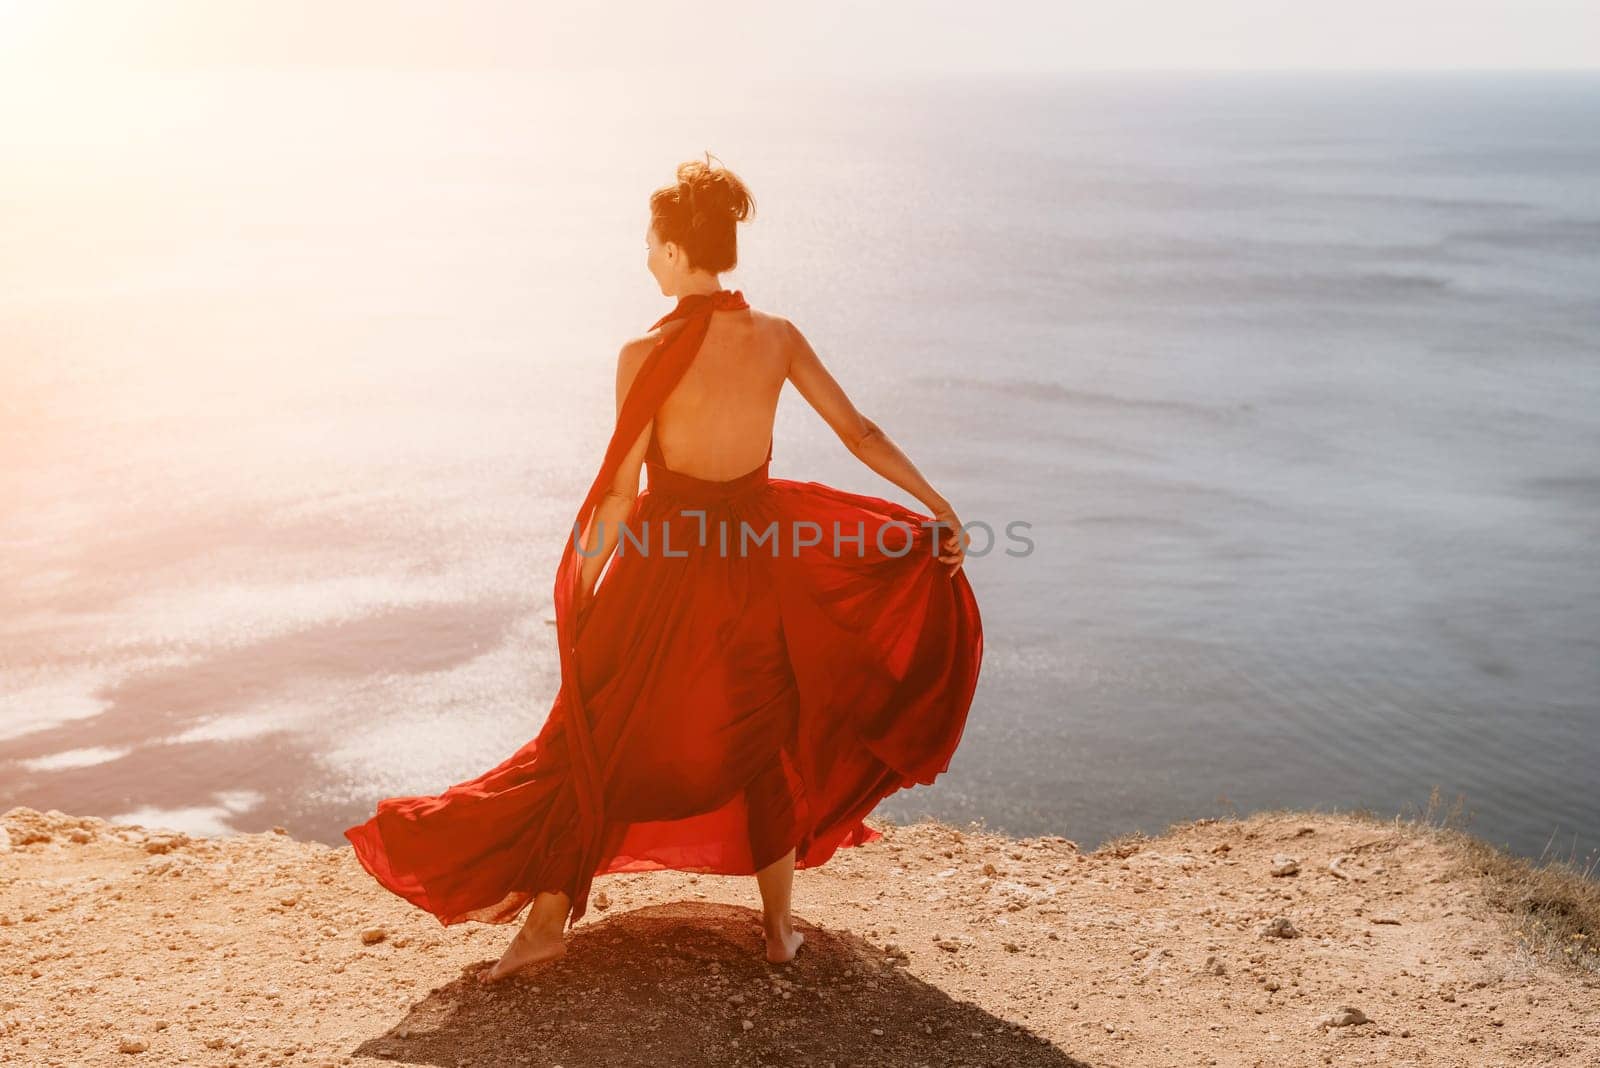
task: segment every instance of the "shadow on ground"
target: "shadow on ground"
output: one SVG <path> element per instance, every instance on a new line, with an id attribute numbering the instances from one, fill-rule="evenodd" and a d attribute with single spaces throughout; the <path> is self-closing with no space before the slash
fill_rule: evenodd
<path id="1" fill-rule="evenodd" d="M 384 1035 L 361 1044 L 354 1055 L 451 1068 L 461 1065 L 590 1068 L 642 1065 L 751 1066 L 757 1065 L 868 1066 L 1045 1066 L 1089 1068 L 1032 1032 L 951 996 L 907 972 L 881 949 L 856 935 L 795 922 L 807 939 L 794 961 L 781 966 L 765 962 L 758 912 L 744 907 L 699 903 L 677 903 L 633 910 L 580 926 L 570 937 L 567 956 L 484 987 L 472 969 L 418 1003 Z"/>

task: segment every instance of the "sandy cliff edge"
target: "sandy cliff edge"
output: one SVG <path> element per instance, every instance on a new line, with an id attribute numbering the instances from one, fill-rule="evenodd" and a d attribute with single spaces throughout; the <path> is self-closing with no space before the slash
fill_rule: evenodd
<path id="1" fill-rule="evenodd" d="M 1588 934 L 1578 929 L 1567 947 L 1536 936 L 1540 913 L 1519 909 L 1462 836 L 1413 822 L 1340 814 L 1279 812 L 1177 825 L 1160 837 L 1120 839 L 1086 855 L 1062 837 L 1015 839 L 976 827 L 872 822 L 886 837 L 796 876 L 795 916 L 808 941 L 790 966 L 762 960 L 754 880 L 669 872 L 603 876 L 562 961 L 484 989 L 472 974 L 496 959 L 515 927 L 469 924 L 448 928 L 373 883 L 346 846 L 335 848 L 273 832 L 207 839 L 19 807 L 0 818 L 0 1062 L 9 1065 L 348 1065 L 372 1061 L 424 1065 L 1253 1065 L 1600 1065 L 1600 987 Z"/>

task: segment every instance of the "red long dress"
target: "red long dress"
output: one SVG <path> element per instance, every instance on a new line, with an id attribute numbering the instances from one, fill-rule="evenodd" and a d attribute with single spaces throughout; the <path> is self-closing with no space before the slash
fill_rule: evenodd
<path id="1" fill-rule="evenodd" d="M 715 309 L 749 307 L 739 290 L 685 296 L 652 329 L 680 319 L 647 355 L 622 407 L 600 471 L 579 511 L 556 573 L 555 603 L 563 682 L 540 733 L 499 765 L 438 795 L 383 799 L 371 819 L 344 832 L 361 863 L 383 886 L 450 925 L 464 920 L 511 923 L 539 890 L 561 890 L 571 895 L 570 927 L 585 913 L 592 878 L 603 873 L 665 869 L 749 875 L 796 848 L 796 868 L 820 866 L 837 850 L 881 837 L 862 822 L 883 797 L 946 772 L 964 729 L 983 657 L 981 618 L 968 578 L 939 561 L 932 518 L 875 496 L 769 476 L 770 459 L 736 479 L 712 482 L 666 468 L 652 435 L 646 462 L 648 481 L 630 513 L 626 531 L 580 620 L 572 609 L 592 513 L 629 450 L 696 355 Z"/>

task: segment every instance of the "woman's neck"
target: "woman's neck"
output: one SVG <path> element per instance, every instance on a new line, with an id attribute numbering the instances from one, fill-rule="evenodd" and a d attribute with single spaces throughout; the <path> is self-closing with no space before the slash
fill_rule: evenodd
<path id="1" fill-rule="evenodd" d="M 707 280 L 696 280 L 689 282 L 674 295 L 678 298 L 699 295 L 705 295 L 717 292 L 724 288 L 717 278 L 714 276 Z"/>

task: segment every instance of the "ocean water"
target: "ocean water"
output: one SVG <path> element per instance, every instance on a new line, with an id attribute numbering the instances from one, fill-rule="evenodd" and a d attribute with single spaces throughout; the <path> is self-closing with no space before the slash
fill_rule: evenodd
<path id="1" fill-rule="evenodd" d="M 496 764 L 539 730 L 558 685 L 550 596 L 558 550 L 609 433 L 615 351 L 668 308 L 644 268 L 645 195 L 708 148 L 752 184 L 758 207 L 726 285 L 799 324 L 862 408 L 887 429 L 963 514 L 1002 535 L 966 565 L 984 613 L 987 659 L 961 751 L 936 786 L 901 792 L 878 811 L 1096 841 L 1178 820 L 1281 806 L 1416 812 L 1435 789 L 1482 835 L 1525 854 L 1591 855 L 1600 844 L 1600 115 L 1600 78 L 1589 76 L 1097 76 L 1052 80 L 685 89 L 509 74 L 261 71 L 106 76 L 0 102 L 0 782 L 0 811 L 16 803 L 222 834 L 278 826 L 331 843 L 383 796 L 436 792 Z M 854 461 L 791 390 L 779 420 L 773 472 L 912 501 Z M 1006 556 L 1011 521 L 1029 523 L 1030 554 Z"/>

